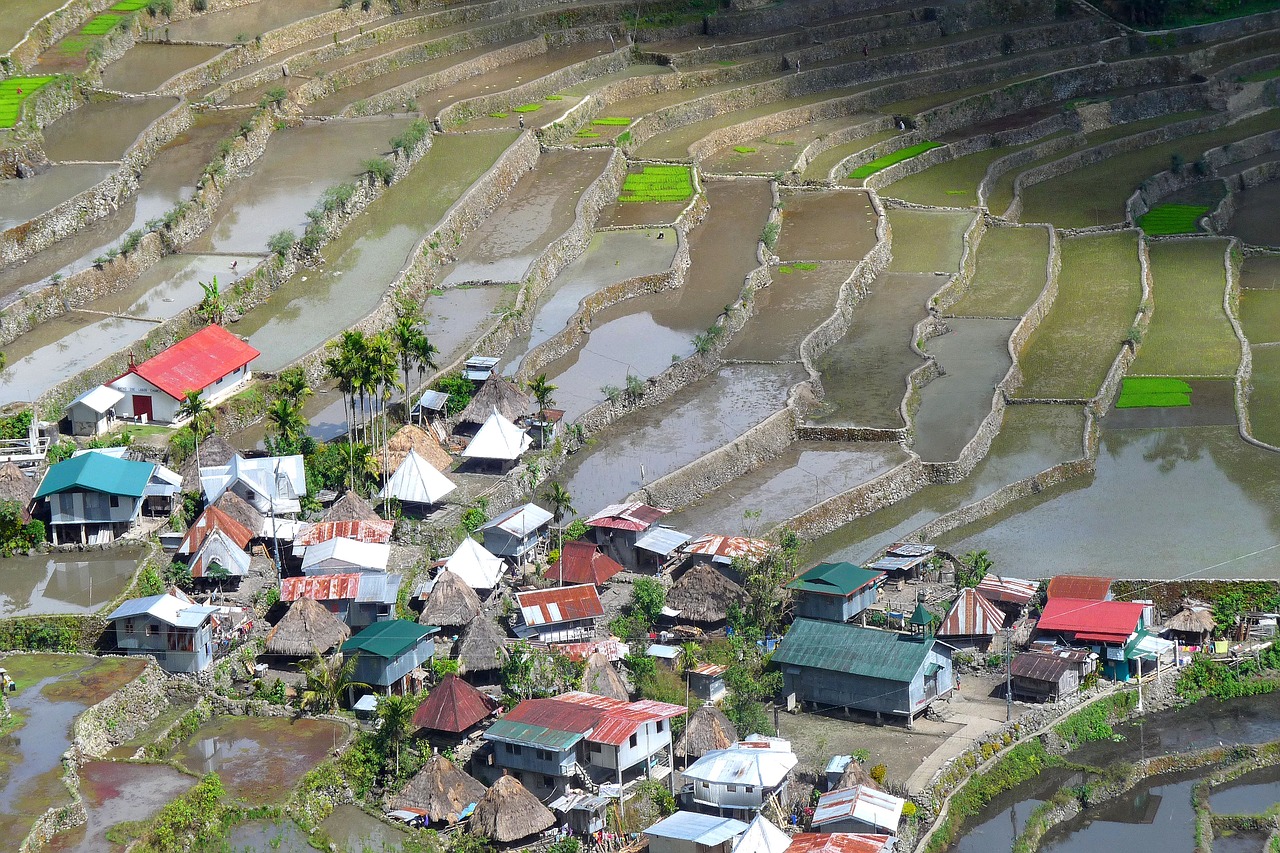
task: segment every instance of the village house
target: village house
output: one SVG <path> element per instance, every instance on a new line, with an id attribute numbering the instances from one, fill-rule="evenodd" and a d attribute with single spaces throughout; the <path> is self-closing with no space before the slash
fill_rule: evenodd
<path id="1" fill-rule="evenodd" d="M 292 543 L 294 557 L 301 557 L 307 547 L 338 538 L 350 539 L 357 542 L 384 545 L 390 542 L 394 528 L 394 521 L 374 520 L 326 521 L 305 525 L 299 529 Z"/>
<path id="2" fill-rule="evenodd" d="M 148 485 L 157 466 L 152 463 L 133 461 L 92 451 L 49 466 L 33 497 L 47 503 L 50 515 L 50 534 L 54 545 L 76 542 L 100 544 L 110 542 L 132 530 L 141 516 Z"/>
<path id="3" fill-rule="evenodd" d="M 898 581 L 919 578 L 925 568 L 934 557 L 937 547 L 931 544 L 905 543 L 899 542 L 890 545 L 883 556 L 873 562 L 866 568 L 885 572 L 890 580 Z"/>
<path id="4" fill-rule="evenodd" d="M 337 537 L 306 547 L 303 553 L 301 569 L 305 575 L 339 574 L 354 572 L 385 572 L 390 558 L 390 545 L 373 542 L 363 542 L 342 537 Z"/>
<path id="5" fill-rule="evenodd" d="M 216 531 L 222 532 L 242 550 L 247 550 L 256 533 L 217 507 L 210 506 L 205 508 L 188 529 L 176 551 L 176 556 L 191 558 L 200 550 L 207 536 Z"/>
<path id="6" fill-rule="evenodd" d="M 1049 579 L 1046 590 L 1047 599 L 1060 598 L 1080 600 L 1110 601 L 1114 598 L 1111 588 L 1114 579 L 1102 577 L 1073 575 L 1058 575 Z"/>
<path id="7" fill-rule="evenodd" d="M 443 569 L 458 575 L 464 582 L 474 590 L 487 593 L 498 585 L 506 569 L 506 561 L 491 553 L 482 545 L 470 537 L 465 537 L 450 556 L 443 563 Z"/>
<path id="8" fill-rule="evenodd" d="M 443 677 L 437 685 L 432 688 L 426 700 L 417 708 L 412 718 L 412 726 L 421 734 L 429 735 L 441 733 L 455 740 L 492 714 L 499 707 L 497 702 L 455 675 L 450 674 Z"/>
<path id="9" fill-rule="evenodd" d="M 1014 657 L 1010 663 L 1010 688 L 1015 700 L 1038 702 L 1055 701 L 1079 691 L 1083 675 L 1093 670 L 1094 655 L 1085 649 L 1050 649 L 1042 650 L 1033 648 Z"/>
<path id="10" fill-rule="evenodd" d="M 205 405 L 212 406 L 241 390 L 251 377 L 250 364 L 260 353 L 244 341 L 217 325 L 209 325 L 141 364 L 132 364 L 128 370 L 107 384 L 123 395 L 115 407 L 116 415 L 148 422 L 175 424 L 180 420 L 179 407 L 189 391 L 198 391 Z"/>
<path id="11" fill-rule="evenodd" d="M 594 637 L 596 620 L 604 613 L 596 588 L 589 584 L 575 586 L 545 589 L 517 593 L 515 597 L 519 618 L 514 630 L 518 637 L 545 642 L 571 642 Z"/>
<path id="12" fill-rule="evenodd" d="M 958 648 L 987 649 L 994 636 L 1005 627 L 1005 614 L 994 604 L 971 588 L 964 588 L 960 593 L 937 630 L 935 635 Z"/>
<path id="13" fill-rule="evenodd" d="M 305 598 L 314 599 L 353 630 L 359 630 L 371 624 L 392 618 L 403 575 L 360 572 L 284 578 L 281 582 L 280 601 L 290 603 Z"/>
<path id="14" fill-rule="evenodd" d="M 439 503 L 458 487 L 412 448 L 377 495 L 378 499 L 394 498 L 402 503 L 428 508 Z"/>
<path id="15" fill-rule="evenodd" d="M 812 818 L 811 825 L 814 832 L 829 833 L 886 833 L 896 835 L 905 800 L 866 785 L 831 791 L 820 796 Z"/>
<path id="16" fill-rule="evenodd" d="M 370 624 L 342 644 L 342 653 L 347 656 L 358 656 L 352 677 L 353 681 L 368 685 L 377 692 L 401 695 L 419 690 L 426 677 L 421 667 L 429 665 L 435 651 L 433 636 L 439 629 L 399 619 L 391 619 Z"/>
<path id="17" fill-rule="evenodd" d="M 717 702 L 727 694 L 728 690 L 723 677 L 728 670 L 727 666 L 708 663 L 703 663 L 689 670 L 686 674 L 689 684 L 689 690 L 693 696 L 706 702 Z"/>
<path id="18" fill-rule="evenodd" d="M 201 487 L 209 503 L 215 503 L 226 493 L 230 492 L 246 502 L 259 513 L 265 516 L 296 513 L 302 509 L 299 498 L 307 494 L 304 460 L 301 455 L 247 459 L 237 453 L 227 465 L 200 467 Z M 270 529 L 259 532 L 259 535 L 275 537 L 277 533 Z M 273 522 L 269 517 L 264 524 L 270 528 Z"/>
<path id="19" fill-rule="evenodd" d="M 737 841 L 748 830 L 748 825 L 739 820 L 687 811 L 677 811 L 649 827 L 643 833 L 648 839 L 649 853 L 731 853 Z"/>
<path id="20" fill-rule="evenodd" d="M 594 541 L 606 555 L 632 571 L 640 570 L 640 560 L 636 549 L 638 540 L 653 528 L 670 510 L 655 507 L 636 501 L 609 505 L 586 520 L 585 524 L 591 532 Z"/>
<path id="21" fill-rule="evenodd" d="M 325 655 L 345 642 L 353 634 L 350 628 L 323 605 L 312 598 L 304 597 L 293 601 L 286 613 L 267 635 L 265 643 L 265 654 L 278 658 L 291 658 L 295 662 L 299 659 L 311 657 L 316 654 Z"/>
<path id="22" fill-rule="evenodd" d="M 1039 587 L 1038 582 L 1009 577 L 1003 577 L 988 572 L 975 587 L 979 595 L 998 607 L 1005 614 L 1012 617 L 1018 617 L 1036 595 Z"/>
<path id="23" fill-rule="evenodd" d="M 1144 652 L 1138 645 L 1148 636 L 1145 630 L 1147 605 L 1135 602 L 1122 602 L 1099 599 L 1078 599 L 1058 597 L 1048 599 L 1036 628 L 1040 637 L 1061 639 L 1067 645 L 1088 648 L 1098 654 L 1102 662 L 1102 674 L 1108 679 L 1126 682 L 1137 672 Z"/>
<path id="24" fill-rule="evenodd" d="M 622 785 L 640 778 L 666 778 L 672 771 L 670 720 L 688 712 L 683 706 L 648 700 L 628 702 L 581 692 L 569 692 L 553 698 L 525 700 L 485 730 L 484 739 L 492 744 L 493 763 L 499 771 L 515 776 L 542 799 L 565 794 L 571 785 L 611 783 Z"/>
<path id="25" fill-rule="evenodd" d="M 879 833 L 812 833 L 799 833 L 793 836 L 785 853 L 892 853 L 896 840 L 896 835 Z"/>
<path id="26" fill-rule="evenodd" d="M 949 695 L 954 687 L 952 672 L 952 647 L 924 634 L 911 635 L 819 620 L 797 619 L 775 652 L 772 661 L 780 666 L 784 679 L 784 691 L 818 712 L 848 709 L 902 718 L 908 726 L 935 700 Z"/>
<path id="27" fill-rule="evenodd" d="M 529 503 L 509 510 L 492 519 L 481 527 L 485 549 L 493 555 L 507 558 L 517 565 L 527 559 L 546 539 L 552 514 L 535 504 Z"/>
<path id="28" fill-rule="evenodd" d="M 561 583 L 603 585 L 623 570 L 623 566 L 597 549 L 594 543 L 583 541 L 568 541 L 563 544 L 559 558 L 548 569 L 546 573 L 547 579 Z"/>
<path id="29" fill-rule="evenodd" d="M 681 552 L 686 558 L 695 562 L 710 563 L 726 567 L 731 566 L 735 560 L 759 561 L 775 546 L 766 540 L 740 536 L 729 536 L 708 534 L 686 542 L 681 548 Z"/>
<path id="30" fill-rule="evenodd" d="M 194 604 L 189 598 L 168 593 L 125 601 L 106 618 L 114 625 L 116 647 L 126 655 L 152 655 L 164 670 L 171 673 L 195 673 L 203 671 L 212 663 L 214 655 L 214 620 L 219 608 Z"/>
<path id="31" fill-rule="evenodd" d="M 842 622 L 848 622 L 857 618 L 876 602 L 879 588 L 885 580 L 884 572 L 868 570 L 847 562 L 817 564 L 787 584 L 787 588 L 795 591 L 795 613 L 797 617 Z"/>
<path id="32" fill-rule="evenodd" d="M 115 408 L 124 397 L 123 393 L 114 388 L 100 385 L 90 389 L 77 396 L 66 408 L 66 417 L 70 425 L 70 434 L 76 436 L 97 436 L 109 431 L 115 421 Z"/>
<path id="33" fill-rule="evenodd" d="M 188 567 L 193 579 L 215 581 L 220 587 L 229 584 L 237 587 L 241 579 L 249 574 L 251 556 L 225 532 L 214 528 L 203 540 L 198 550 L 190 559 Z"/>
<path id="34" fill-rule="evenodd" d="M 685 786 L 681 794 L 685 807 L 706 812 L 749 820 L 772 798 L 776 798 L 781 812 L 786 813 L 789 807 L 788 790 L 792 770 L 799 761 L 787 740 L 753 735 L 724 749 L 707 752 L 682 772 Z"/>

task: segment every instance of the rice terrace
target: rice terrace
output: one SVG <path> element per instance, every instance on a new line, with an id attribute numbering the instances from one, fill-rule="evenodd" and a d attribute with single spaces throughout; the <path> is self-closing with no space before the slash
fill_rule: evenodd
<path id="1" fill-rule="evenodd" d="M 1280 1 L 1257 0 L 5 0 L 0 6 L 0 817 L 13 850 L 371 850 L 733 853 L 1135 849 L 1280 852 L 1276 687 L 1280 548 Z M 731 765 L 760 775 L 744 792 L 714 776 Z"/>

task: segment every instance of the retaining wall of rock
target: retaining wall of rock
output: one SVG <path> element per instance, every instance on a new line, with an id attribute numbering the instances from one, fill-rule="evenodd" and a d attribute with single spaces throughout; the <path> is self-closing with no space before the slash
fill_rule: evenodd
<path id="1" fill-rule="evenodd" d="M 72 0 L 65 5 L 46 14 L 29 28 L 23 38 L 6 54 L 12 62 L 15 74 L 25 74 L 34 68 L 40 56 L 53 44 L 82 25 L 92 17 L 114 4 L 115 0 Z M 12 75 L 4 74 L 6 78 Z"/>

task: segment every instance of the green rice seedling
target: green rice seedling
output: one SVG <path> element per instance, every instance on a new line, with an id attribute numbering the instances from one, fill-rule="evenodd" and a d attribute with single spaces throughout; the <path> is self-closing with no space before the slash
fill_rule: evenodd
<path id="1" fill-rule="evenodd" d="M 95 17 L 84 24 L 80 32 L 85 35 L 96 36 L 103 36 L 109 33 L 125 16 L 121 14 L 104 13 Z"/>
<path id="2" fill-rule="evenodd" d="M 1198 232 L 1198 219 L 1210 211 L 1207 206 L 1175 204 L 1160 204 L 1138 219 L 1138 225 L 1149 235 L 1153 236 L 1192 233 Z"/>
<path id="3" fill-rule="evenodd" d="M 1162 377 L 1127 377 L 1122 380 L 1121 393 L 1116 404 L 1117 409 L 1142 408 L 1187 407 L 1191 405 L 1191 386 L 1181 379 Z"/>
<path id="4" fill-rule="evenodd" d="M 563 96 L 557 95 L 547 95 L 543 100 L 550 101 L 561 101 L 564 99 Z"/>
<path id="5" fill-rule="evenodd" d="M 645 165 L 641 173 L 631 173 L 627 175 L 619 198 L 620 202 L 678 202 L 687 200 L 693 196 L 693 184 L 690 169 L 686 166 L 662 165 Z"/>
<path id="6" fill-rule="evenodd" d="M 517 113 L 530 113 L 535 112 L 541 109 L 543 105 L 536 103 L 529 103 L 514 107 L 513 111 Z"/>
<path id="7" fill-rule="evenodd" d="M 791 265 L 796 271 L 812 271 L 818 269 L 819 264 L 812 262 L 796 262 Z"/>
<path id="8" fill-rule="evenodd" d="M 22 105 L 25 100 L 53 80 L 53 76 L 20 76 L 0 81 L 0 128 L 14 127 L 20 117 Z"/>
<path id="9" fill-rule="evenodd" d="M 749 146 L 734 146 L 733 150 L 740 154 L 748 154 L 757 153 L 757 148 Z"/>
<path id="10" fill-rule="evenodd" d="M 781 274 L 788 275 L 793 274 L 794 268 L 790 265 L 780 265 L 777 271 Z"/>
<path id="11" fill-rule="evenodd" d="M 595 126 L 627 127 L 632 123 L 632 118 L 622 117 L 604 117 L 593 119 L 591 123 Z"/>
<path id="12" fill-rule="evenodd" d="M 488 114 L 488 117 L 498 119 L 505 119 L 509 117 L 509 114 L 505 112 L 492 112 Z"/>
<path id="13" fill-rule="evenodd" d="M 888 167 L 912 158 L 935 148 L 941 147 L 941 143 L 927 141 L 897 151 L 874 160 L 857 168 L 848 175 L 848 179 L 862 179 L 870 176 Z"/>
<path id="14" fill-rule="evenodd" d="M 152 0 L 121 0 L 109 7 L 108 11 L 115 12 L 134 12 L 147 8 Z"/>
<path id="15" fill-rule="evenodd" d="M 592 138 L 599 138 L 600 134 L 583 129 L 576 133 L 576 137 L 585 139 Z"/>

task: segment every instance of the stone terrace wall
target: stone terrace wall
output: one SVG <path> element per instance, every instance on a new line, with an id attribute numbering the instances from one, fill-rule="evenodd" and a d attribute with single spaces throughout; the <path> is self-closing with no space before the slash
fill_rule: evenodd
<path id="1" fill-rule="evenodd" d="M 927 485 L 929 480 L 923 464 L 913 453 L 912 458 L 891 470 L 853 489 L 823 501 L 787 521 L 785 525 L 803 539 L 810 540 L 831 532 L 851 521 L 906 499 Z"/>
<path id="2" fill-rule="evenodd" d="M 748 35 L 758 32 L 798 26 L 810 26 L 824 22 L 872 11 L 884 5 L 882 0 L 814 0 L 763 9 L 732 13 L 724 13 L 708 16 L 706 20 L 706 32 L 712 36 Z M 932 15 L 933 10 L 921 9 L 919 15 Z"/>
<path id="3" fill-rule="evenodd" d="M 1206 180 L 1206 175 L 1197 174 L 1194 164 L 1188 164 L 1179 172 L 1164 171 L 1147 179 L 1130 197 L 1126 205 L 1128 222 L 1133 223 L 1168 196 L 1184 188 Z M 1202 160 L 1214 176 L 1234 164 L 1280 150 L 1280 131 L 1271 131 L 1205 151 Z M 1266 182 L 1274 175 L 1273 163 L 1264 163 L 1228 177 L 1225 181 L 1230 192 L 1210 218 L 1216 229 L 1224 228 L 1234 209 L 1234 192 Z"/>
<path id="4" fill-rule="evenodd" d="M 829 60 L 853 57 L 859 55 L 863 46 L 878 50 L 902 48 L 911 45 L 934 42 L 942 37 L 942 28 L 937 21 L 911 23 L 889 24 L 893 19 L 914 14 L 908 11 L 883 16 L 886 24 L 884 28 L 867 28 L 852 34 L 845 34 L 849 24 L 834 24 L 807 30 L 814 42 L 785 54 L 790 67 L 814 66 Z"/>
<path id="5" fill-rule="evenodd" d="M 47 14 L 29 28 L 23 39 L 6 54 L 11 59 L 16 74 L 24 74 L 33 69 L 41 55 L 53 44 L 114 3 L 117 0 L 73 0 L 66 5 Z M 0 70 L 0 80 L 9 77 Z"/>
<path id="6" fill-rule="evenodd" d="M 893 127 L 893 117 L 886 115 L 861 124 L 839 129 L 807 144 L 799 156 L 793 169 L 794 174 L 802 174 L 819 155 L 828 150 L 863 137 L 889 130 Z"/>

